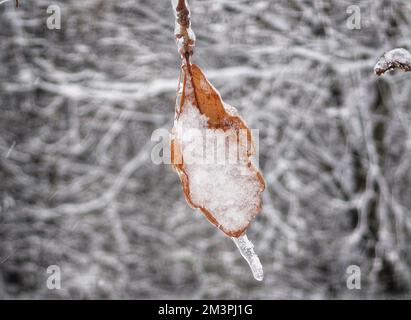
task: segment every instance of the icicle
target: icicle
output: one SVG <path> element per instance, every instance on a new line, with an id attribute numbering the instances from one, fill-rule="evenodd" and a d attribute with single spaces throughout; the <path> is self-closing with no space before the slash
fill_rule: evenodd
<path id="1" fill-rule="evenodd" d="M 245 233 L 238 238 L 232 237 L 232 239 L 238 248 L 241 254 L 250 266 L 252 272 L 255 279 L 262 282 L 264 275 L 262 266 L 258 256 L 255 253 L 253 249 L 254 247 L 252 243 L 248 239 Z"/>

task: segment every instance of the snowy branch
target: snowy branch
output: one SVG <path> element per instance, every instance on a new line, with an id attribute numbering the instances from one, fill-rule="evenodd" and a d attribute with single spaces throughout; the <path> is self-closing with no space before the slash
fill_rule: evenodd
<path id="1" fill-rule="evenodd" d="M 406 71 L 411 71 L 411 53 L 403 48 L 397 48 L 385 53 L 378 61 L 374 68 L 374 72 L 379 76 L 390 70 L 396 69 L 397 68 Z"/>
<path id="2" fill-rule="evenodd" d="M 190 12 L 187 0 L 172 0 L 172 4 L 174 12 L 176 19 L 175 28 L 175 32 L 174 30 L 178 50 L 182 57 L 187 58 L 192 55 L 195 43 L 195 35 L 191 28 L 190 16 Z"/>

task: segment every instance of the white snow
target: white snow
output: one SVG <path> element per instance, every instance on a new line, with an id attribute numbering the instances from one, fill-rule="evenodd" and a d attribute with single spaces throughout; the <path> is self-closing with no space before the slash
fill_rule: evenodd
<path id="1" fill-rule="evenodd" d="M 411 70 L 411 53 L 406 50 L 402 48 L 397 48 L 385 53 L 379 60 L 374 68 L 375 74 L 379 75 L 387 71 L 392 69 L 397 68 L 403 69 L 408 71 Z"/>
<path id="2" fill-rule="evenodd" d="M 208 118 L 200 113 L 198 109 L 190 103 L 186 103 L 182 112 L 177 120 L 176 133 L 182 146 L 182 153 L 186 172 L 188 176 L 191 200 L 197 205 L 208 210 L 225 230 L 234 232 L 245 228 L 254 217 L 260 204 L 261 185 L 255 176 L 255 172 L 248 167 L 248 160 L 246 156 L 246 134 L 240 135 L 238 144 L 236 129 L 223 130 L 207 128 Z"/>
<path id="3" fill-rule="evenodd" d="M 411 53 L 406 50 L 402 48 L 397 48 L 385 53 L 384 58 L 388 61 L 395 61 L 401 64 L 406 64 L 410 62 L 411 60 Z"/>

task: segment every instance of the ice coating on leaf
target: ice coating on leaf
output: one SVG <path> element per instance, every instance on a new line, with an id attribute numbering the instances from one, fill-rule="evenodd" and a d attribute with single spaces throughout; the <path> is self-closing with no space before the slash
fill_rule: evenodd
<path id="1" fill-rule="evenodd" d="M 200 209 L 207 219 L 230 237 L 238 237 L 244 232 L 252 220 L 261 211 L 261 194 L 265 186 L 264 181 L 259 171 L 251 162 L 250 156 L 254 153 L 250 131 L 238 114 L 235 108 L 223 103 L 218 93 L 206 79 L 198 67 L 192 64 L 193 77 L 187 67 L 183 65 L 183 89 L 178 94 L 172 141 L 172 162 L 179 175 L 183 185 L 184 194 L 188 202 L 192 207 Z"/>
<path id="2" fill-rule="evenodd" d="M 397 68 L 401 69 L 405 71 L 411 71 L 411 53 L 406 50 L 402 48 L 397 48 L 385 53 L 379 60 L 375 66 L 374 70 L 377 75 L 381 75 L 387 71 Z"/>
<path id="3" fill-rule="evenodd" d="M 233 232 L 246 228 L 253 218 L 255 210 L 260 204 L 259 194 L 261 190 L 261 184 L 255 178 L 255 173 L 248 166 L 248 159 L 244 157 L 238 157 L 238 154 L 246 154 L 247 144 L 237 144 L 237 135 L 235 129 L 224 130 L 207 128 L 207 117 L 199 112 L 197 108 L 187 103 L 178 121 L 177 132 L 182 148 L 182 154 L 185 164 L 185 171 L 187 175 L 191 199 L 194 203 L 210 212 L 216 220 L 219 225 L 223 226 L 226 231 Z"/>
<path id="4" fill-rule="evenodd" d="M 244 234 L 237 238 L 232 237 L 232 239 L 238 248 L 241 254 L 249 265 L 252 271 L 254 278 L 259 281 L 262 281 L 264 276 L 263 269 L 260 260 L 258 256 L 254 251 L 254 247 L 252 243 L 248 239 L 247 235 Z"/>

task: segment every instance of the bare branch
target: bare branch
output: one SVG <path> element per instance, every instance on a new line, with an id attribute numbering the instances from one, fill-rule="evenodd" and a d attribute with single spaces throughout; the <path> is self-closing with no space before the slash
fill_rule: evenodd
<path id="1" fill-rule="evenodd" d="M 402 48 L 397 48 L 385 53 L 379 60 L 375 66 L 374 71 L 378 76 L 383 74 L 387 71 L 392 70 L 397 68 L 406 71 L 411 71 L 411 53 L 406 50 Z"/>

